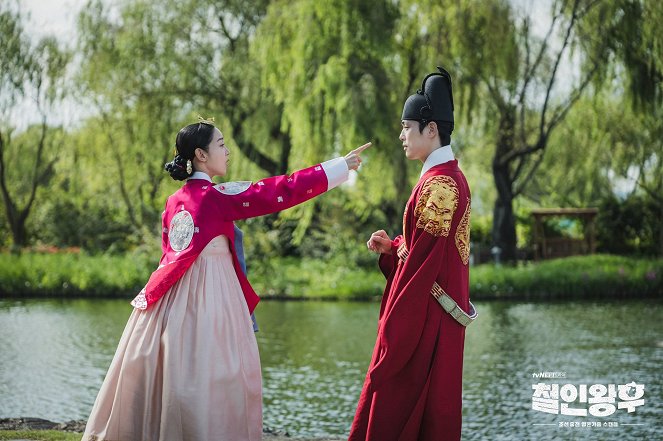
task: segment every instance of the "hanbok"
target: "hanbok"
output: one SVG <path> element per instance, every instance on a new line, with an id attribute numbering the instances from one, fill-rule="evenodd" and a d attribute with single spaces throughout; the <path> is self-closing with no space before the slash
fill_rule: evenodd
<path id="1" fill-rule="evenodd" d="M 260 362 L 251 314 L 259 299 L 245 276 L 235 245 L 236 229 L 233 221 L 276 212 L 296 205 L 328 191 L 348 179 L 349 169 L 342 157 L 291 174 L 269 178 L 256 182 L 232 182 L 215 185 L 207 174 L 196 172 L 181 189 L 169 197 L 163 214 L 162 257 L 143 290 L 131 302 L 134 307 L 88 420 L 82 441 L 260 441 L 262 437 L 262 391 Z"/>
<path id="2" fill-rule="evenodd" d="M 228 241 L 224 235 L 211 240 L 181 279 L 152 307 L 145 310 L 134 309 L 127 324 L 87 425 L 83 440 L 165 440 L 235 440 L 260 441 L 262 437 L 262 401 L 260 364 L 257 344 L 250 315 L 233 264 Z"/>

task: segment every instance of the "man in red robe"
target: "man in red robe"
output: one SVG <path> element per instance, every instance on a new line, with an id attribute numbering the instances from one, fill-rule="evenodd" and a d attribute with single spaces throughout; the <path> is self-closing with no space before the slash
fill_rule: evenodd
<path id="1" fill-rule="evenodd" d="M 421 89 L 408 98 L 403 108 L 401 139 L 407 159 L 422 161 L 423 167 L 420 178 L 406 206 L 403 222 L 403 234 L 391 240 L 384 230 L 374 232 L 367 244 L 369 249 L 380 253 L 379 265 L 387 280 L 380 310 L 376 343 L 349 437 L 351 441 L 427 440 L 434 441 L 459 440 L 461 435 L 462 393 L 462 371 L 465 328 L 477 315 L 469 300 L 469 276 L 470 190 L 450 147 L 450 135 L 453 129 L 453 102 L 450 75 L 439 67 L 440 72 L 428 75 L 423 81 Z"/>

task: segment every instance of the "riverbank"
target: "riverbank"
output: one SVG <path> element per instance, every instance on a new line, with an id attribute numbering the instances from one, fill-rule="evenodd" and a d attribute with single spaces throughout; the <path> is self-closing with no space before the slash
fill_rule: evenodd
<path id="1" fill-rule="evenodd" d="M 608 255 L 593 255 L 572 257 L 510 267 L 485 264 L 473 267 L 470 272 L 470 294 L 474 300 L 501 299 L 528 300 L 547 299 L 622 298 L 646 298 L 663 296 L 663 259 L 648 259 Z M 0 297 L 84 297 L 131 298 L 143 287 L 153 269 L 153 262 L 143 256 L 92 256 L 80 253 L 30 253 L 18 255 L 0 254 Z M 275 258 L 249 268 L 249 277 L 255 289 L 264 298 L 292 299 L 373 300 L 380 297 L 384 286 L 384 278 L 376 267 L 358 268 L 341 261 L 333 262 L 318 260 L 286 258 Z"/>
<path id="2" fill-rule="evenodd" d="M 18 441 L 29 440 L 52 441 L 80 441 L 86 422 L 82 420 L 59 423 L 37 418 L 6 418 L 0 420 L 0 441 Z M 265 428 L 263 434 L 263 441 L 339 441 L 343 438 L 336 437 L 332 438 L 299 438 Z"/>

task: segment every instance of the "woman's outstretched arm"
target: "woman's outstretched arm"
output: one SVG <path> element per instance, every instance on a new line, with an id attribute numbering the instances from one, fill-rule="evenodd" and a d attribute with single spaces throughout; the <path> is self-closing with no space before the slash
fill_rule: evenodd
<path id="1" fill-rule="evenodd" d="M 297 171 L 291 174 L 267 178 L 254 183 L 249 181 L 232 182 L 215 185 L 215 197 L 224 208 L 223 213 L 224 220 L 237 220 L 260 216 L 277 212 L 295 206 L 336 187 L 348 179 L 349 170 L 357 170 L 361 164 L 361 153 L 372 144 L 368 143 L 342 157 L 336 158 L 311 167 Z"/>

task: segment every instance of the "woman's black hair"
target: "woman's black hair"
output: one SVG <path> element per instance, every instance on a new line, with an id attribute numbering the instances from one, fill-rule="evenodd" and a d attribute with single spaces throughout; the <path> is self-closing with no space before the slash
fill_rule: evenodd
<path id="1" fill-rule="evenodd" d="M 180 130 L 176 138 L 176 146 L 177 153 L 173 161 L 167 163 L 163 166 L 173 179 L 181 181 L 189 177 L 193 174 L 193 167 L 190 174 L 187 170 L 187 161 L 193 161 L 196 148 L 200 148 L 208 152 L 208 147 L 212 140 L 215 126 L 211 124 L 202 122 L 191 124 L 186 126 Z"/>
<path id="2" fill-rule="evenodd" d="M 453 131 L 453 123 L 445 121 L 441 121 L 433 120 L 429 121 L 423 120 L 419 122 L 419 130 L 422 134 L 424 129 L 430 122 L 435 122 L 437 126 L 439 137 L 441 142 L 441 146 L 445 146 L 450 144 L 451 140 L 451 134 Z"/>

